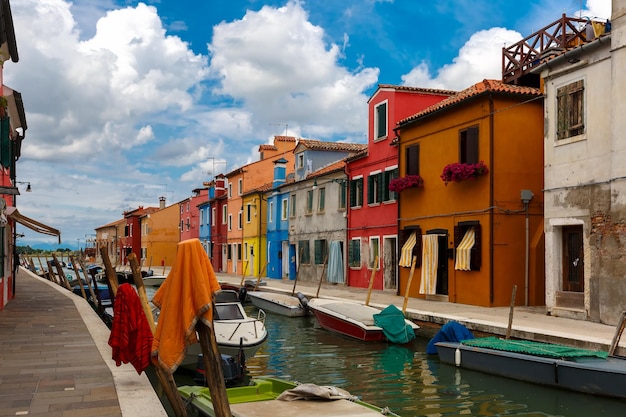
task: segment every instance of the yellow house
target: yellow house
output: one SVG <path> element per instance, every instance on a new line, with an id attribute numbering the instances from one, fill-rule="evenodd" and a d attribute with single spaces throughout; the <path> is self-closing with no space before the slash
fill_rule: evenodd
<path id="1" fill-rule="evenodd" d="M 179 213 L 180 209 L 178 203 L 165 207 L 163 200 L 160 210 L 141 217 L 141 246 L 142 262 L 144 266 L 153 268 L 158 273 L 158 267 L 165 266 L 172 266 L 176 256 L 177 245 L 179 242 L 179 221 L 180 217 Z"/>
<path id="2" fill-rule="evenodd" d="M 267 275 L 267 241 L 266 237 L 267 217 L 267 203 L 263 198 L 263 190 L 268 191 L 271 187 L 271 183 L 245 194 L 242 198 L 243 202 L 243 249 L 244 275 L 251 275 L 255 277 Z"/>
<path id="3" fill-rule="evenodd" d="M 517 288 L 516 305 L 544 305 L 543 166 L 543 97 L 538 89 L 504 84 L 495 80 L 485 80 L 397 123 L 395 141 L 399 147 L 399 175 L 407 180 L 399 185 L 400 292 L 405 295 L 414 256 L 416 265 L 409 294 L 416 297 L 482 306 L 504 306 L 510 304 L 513 287 Z M 417 181 L 406 176 L 419 176 L 423 182 Z"/>

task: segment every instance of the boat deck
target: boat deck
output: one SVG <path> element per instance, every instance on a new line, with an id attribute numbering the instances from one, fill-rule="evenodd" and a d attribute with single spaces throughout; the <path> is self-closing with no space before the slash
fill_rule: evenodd
<path id="1" fill-rule="evenodd" d="M 375 308 L 354 303 L 338 302 L 325 302 L 319 306 L 326 309 L 362 323 L 367 326 L 375 326 L 373 315 L 381 312 L 380 310 Z"/>
<path id="2" fill-rule="evenodd" d="M 230 406 L 233 417 L 266 417 L 287 416 L 310 417 L 328 416 L 341 417 L 368 417 L 381 416 L 380 412 L 368 409 L 363 406 L 348 400 L 322 401 L 316 400 L 299 400 L 293 401 L 271 400 L 236 404 L 231 404 Z"/>

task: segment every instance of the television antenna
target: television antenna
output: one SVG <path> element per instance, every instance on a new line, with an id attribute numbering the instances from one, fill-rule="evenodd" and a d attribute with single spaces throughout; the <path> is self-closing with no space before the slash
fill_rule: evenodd
<path id="1" fill-rule="evenodd" d="M 288 136 L 288 125 L 287 123 L 283 124 L 279 123 L 270 123 L 270 125 L 275 126 L 283 126 L 285 127 L 285 131 L 284 135 L 287 136 Z"/>

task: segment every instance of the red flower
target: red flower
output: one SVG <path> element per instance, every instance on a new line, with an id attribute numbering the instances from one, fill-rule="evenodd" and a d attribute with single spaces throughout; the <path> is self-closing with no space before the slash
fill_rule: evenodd
<path id="1" fill-rule="evenodd" d="M 395 178 L 391 180 L 388 187 L 390 191 L 398 193 L 408 188 L 416 187 L 417 188 L 423 188 L 423 179 L 418 175 L 406 175 L 408 176 Z"/>
<path id="2" fill-rule="evenodd" d="M 469 179 L 474 179 L 479 176 L 487 174 L 489 171 L 482 160 L 478 163 L 474 164 L 456 163 L 452 163 L 445 166 L 440 177 L 446 185 L 450 182 L 458 182 Z"/>

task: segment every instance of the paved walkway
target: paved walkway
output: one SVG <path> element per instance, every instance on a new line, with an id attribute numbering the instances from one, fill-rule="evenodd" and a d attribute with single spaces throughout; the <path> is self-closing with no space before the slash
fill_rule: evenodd
<path id="1" fill-rule="evenodd" d="M 155 417 L 167 415 L 145 374 L 139 375 L 129 363 L 117 368 L 111 357 L 111 349 L 108 345 L 109 330 L 83 298 L 74 295 L 62 287 L 40 278 L 25 270 L 20 270 L 16 282 L 16 296 L 0 313 L 0 416 L 59 417 Z"/>
<path id="2" fill-rule="evenodd" d="M 616 331 L 615 327 L 602 324 L 546 315 L 545 307 L 514 307 L 511 337 L 554 343 L 561 343 L 590 349 L 607 350 L 610 346 Z M 508 328 L 510 307 L 481 307 L 438 301 L 409 298 L 406 313 L 407 317 L 419 322 L 426 334 L 431 324 L 434 329 L 451 320 L 460 322 L 473 331 L 505 336 Z M 367 289 L 328 284 L 324 283 L 319 291 L 319 297 L 347 299 L 364 303 L 367 296 Z M 379 291 L 373 290 L 370 299 L 370 305 L 381 308 L 392 304 L 402 309 L 405 297 L 396 295 L 395 291 Z M 267 285 L 258 287 L 260 291 L 277 291 L 291 294 L 293 287 L 293 281 L 269 279 L 262 279 Z M 308 297 L 314 297 L 318 290 L 318 283 L 306 282 L 297 282 L 295 292 L 301 292 Z M 217 273 L 219 281 L 237 285 L 241 284 L 241 277 Z M 626 334 L 620 341 L 619 354 L 626 354 Z M 256 283 L 256 279 L 246 281 Z"/>

